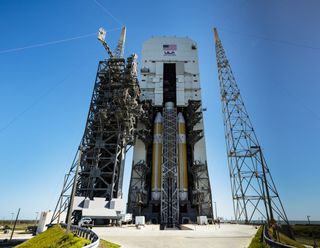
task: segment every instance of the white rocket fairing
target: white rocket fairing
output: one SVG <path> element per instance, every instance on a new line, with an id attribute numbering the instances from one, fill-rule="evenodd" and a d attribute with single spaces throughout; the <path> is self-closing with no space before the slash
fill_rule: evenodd
<path id="1" fill-rule="evenodd" d="M 154 134 L 153 139 L 152 170 L 152 183 L 151 187 L 152 193 L 151 192 L 152 198 L 152 200 L 158 200 L 160 199 L 161 183 L 161 175 L 162 153 L 162 134 L 163 130 L 162 117 L 160 112 L 159 111 L 156 115 L 154 123 Z"/>

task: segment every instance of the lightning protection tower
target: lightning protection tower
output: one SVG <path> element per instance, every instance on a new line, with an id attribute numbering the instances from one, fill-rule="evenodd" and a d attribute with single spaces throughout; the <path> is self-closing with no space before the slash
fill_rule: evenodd
<path id="1" fill-rule="evenodd" d="M 224 120 L 225 135 L 228 161 L 235 218 L 237 222 L 251 223 L 252 221 L 262 217 L 270 223 L 277 217 L 287 224 L 289 224 L 287 217 L 269 169 L 265 160 L 261 147 L 259 143 L 242 98 L 220 39 L 217 30 L 214 28 L 214 36 L 216 52 L 216 56 L 220 86 L 222 109 Z"/>

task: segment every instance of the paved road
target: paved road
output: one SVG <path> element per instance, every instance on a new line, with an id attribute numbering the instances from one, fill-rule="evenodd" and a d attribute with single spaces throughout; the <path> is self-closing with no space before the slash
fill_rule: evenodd
<path id="1" fill-rule="evenodd" d="M 15 232 L 13 236 L 12 241 L 11 240 L 10 245 L 5 245 L 4 242 L 5 239 L 9 240 L 10 238 L 11 232 L 6 234 L 5 234 L 1 232 L 0 235 L 0 247 L 9 248 L 14 247 L 19 244 L 33 237 L 31 234 L 26 234 L 22 233 L 25 232 L 20 230 Z M 5 243 L 7 244 L 7 242 Z"/>
<path id="2" fill-rule="evenodd" d="M 222 224 L 220 227 L 211 225 L 209 226 L 201 226 L 185 225 L 192 230 L 172 230 L 160 231 L 159 226 L 155 225 L 146 226 L 144 229 L 139 230 L 132 226 L 128 227 L 116 228 L 108 227 L 94 228 L 94 231 L 103 239 L 120 244 L 122 248 L 163 248 L 161 247 L 172 248 L 184 247 L 193 248 L 242 248 L 247 247 L 257 230 L 252 226 L 242 225 Z"/>
<path id="3" fill-rule="evenodd" d="M 18 230 L 19 231 L 15 231 L 12 239 L 20 239 L 18 240 L 22 239 L 24 240 L 29 239 L 33 237 L 32 234 L 25 234 L 24 231 Z M 9 239 L 10 239 L 11 233 L 11 229 L 10 232 L 6 234 L 5 235 L 2 231 L 0 234 L 0 240 Z"/>

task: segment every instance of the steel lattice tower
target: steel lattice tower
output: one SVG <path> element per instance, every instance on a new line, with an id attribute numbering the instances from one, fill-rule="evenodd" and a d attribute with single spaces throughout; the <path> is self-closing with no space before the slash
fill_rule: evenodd
<path id="1" fill-rule="evenodd" d="M 68 218 L 73 214 L 74 220 L 79 220 L 80 217 L 73 210 L 73 196 L 83 197 L 88 200 L 92 200 L 96 197 L 105 198 L 106 202 L 116 198 L 122 198 L 122 190 L 125 156 L 128 148 L 134 144 L 136 121 L 144 112 L 139 101 L 139 97 L 140 91 L 137 76 L 137 56 L 134 54 L 126 59 L 122 57 L 125 37 L 125 28 L 123 28 L 115 55 L 111 51 L 103 37 L 98 38 L 103 44 L 108 53 L 110 58 L 99 62 L 98 68 L 84 133 L 74 160 L 68 174 L 66 175 L 61 193 L 54 212 L 51 222 L 60 218 L 60 214 L 68 209 Z M 99 30 L 99 35 L 105 35 L 105 30 Z"/>
<path id="2" fill-rule="evenodd" d="M 177 146 L 176 142 L 177 138 L 177 113 L 176 108 L 172 107 L 167 108 L 167 107 L 164 108 L 163 117 L 164 121 L 163 144 L 163 158 L 161 184 L 161 224 L 167 227 L 174 227 L 178 226 L 179 222 L 179 197 L 178 180 L 177 153 Z"/>
<path id="3" fill-rule="evenodd" d="M 249 223 L 262 217 L 269 222 L 274 221 L 276 217 L 289 224 L 286 214 L 262 151 L 242 98 L 220 39 L 217 30 L 214 28 L 214 35 L 216 51 L 216 56 L 220 86 L 222 109 L 224 120 L 225 135 L 228 161 L 235 219 L 238 223 L 242 221 Z"/>

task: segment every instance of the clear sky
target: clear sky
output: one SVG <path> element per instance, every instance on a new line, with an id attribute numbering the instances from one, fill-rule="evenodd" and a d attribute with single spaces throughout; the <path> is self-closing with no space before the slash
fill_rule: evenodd
<path id="1" fill-rule="evenodd" d="M 98 61 L 106 58 L 106 53 L 93 34 L 102 26 L 109 30 L 125 24 L 127 28 L 126 56 L 134 52 L 140 55 L 142 43 L 151 36 L 167 35 L 187 36 L 198 42 L 203 104 L 208 109 L 205 113 L 205 127 L 209 170 L 214 200 L 217 204 L 219 217 L 231 218 L 233 214 L 217 73 L 212 28 L 217 27 L 225 49 L 271 171 L 289 218 L 304 220 L 308 214 L 312 220 L 320 220 L 319 154 L 320 126 L 319 94 L 320 62 L 320 3 L 316 0 L 232 0 L 174 0 L 151 1 L 143 0 L 129 1 L 99 0 L 100 6 L 92 0 L 45 1 L 41 0 L 20 1 L 16 0 L 0 0 L 0 141 L 0 218 L 11 218 L 11 213 L 21 207 L 21 218 L 35 218 L 35 212 L 53 209 L 61 189 L 64 174 L 68 171 L 83 133 L 93 87 Z M 124 185 L 127 195 L 132 153 L 130 152 L 126 163 Z M 107 32 L 107 40 L 114 48 L 120 31 Z M 84 35 L 88 37 L 54 44 L 44 44 L 48 42 L 57 41 Z M 43 44 L 37 47 L 7 51 L 10 49 L 28 47 L 36 44 Z M 113 13 L 113 19 L 107 12 Z"/>

